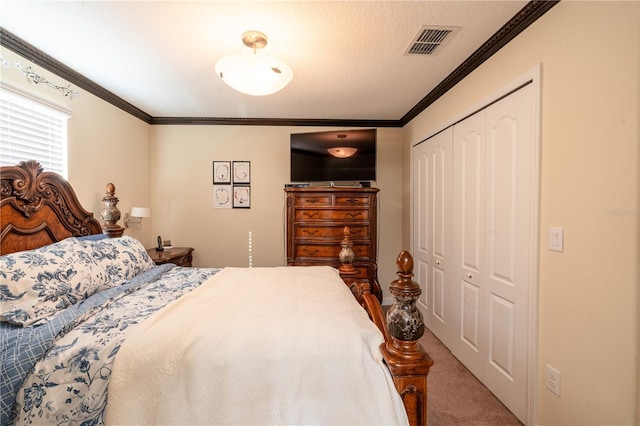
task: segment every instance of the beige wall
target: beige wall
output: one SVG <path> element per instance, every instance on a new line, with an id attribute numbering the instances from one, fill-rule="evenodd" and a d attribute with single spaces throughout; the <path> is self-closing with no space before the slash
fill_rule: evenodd
<path id="1" fill-rule="evenodd" d="M 149 153 L 149 128 L 148 124 L 89 94 L 84 93 L 78 99 L 74 99 L 74 111 L 69 123 L 68 145 L 69 179 L 87 209 L 93 211 L 98 218 L 103 205 L 101 201 L 106 191 L 106 184 L 110 182 L 114 183 L 119 201 L 118 206 L 123 216 L 134 206 L 150 206 Z M 127 229 L 126 233 L 142 240 L 149 240 L 150 228 L 146 226 Z M 119 223 L 124 224 L 123 218 Z"/>
<path id="2" fill-rule="evenodd" d="M 403 240 L 407 245 L 410 239 L 409 183 L 410 146 L 434 132 L 450 119 L 536 65 L 542 63 L 542 97 L 541 210 L 539 292 L 538 402 L 537 423 L 544 425 L 590 425 L 638 424 L 638 277 L 639 241 L 638 237 L 639 199 L 639 117 L 638 100 L 640 36 L 640 2 L 561 2 L 453 89 L 405 127 Z M 547 363 L 562 372 L 561 396 L 557 397 L 544 387 L 544 367 Z M 565 238 L 564 253 L 547 250 L 549 226 L 563 226 Z"/>
<path id="3" fill-rule="evenodd" d="M 194 266 L 248 266 L 248 232 L 252 233 L 252 252 L 253 266 L 285 265 L 284 216 L 284 184 L 289 182 L 289 154 L 290 134 L 333 128 L 250 126 L 189 126 L 167 125 L 151 127 L 151 192 L 153 219 L 153 235 L 162 235 L 163 239 L 171 239 L 173 245 L 187 245 L 195 248 Z M 395 278 L 395 259 L 401 248 L 401 218 L 402 152 L 398 148 L 402 141 L 402 129 L 378 129 L 378 154 L 379 222 L 379 277 L 386 296 L 389 284 Z M 212 164 L 214 160 L 220 161 L 251 160 L 251 209 L 213 209 Z"/>

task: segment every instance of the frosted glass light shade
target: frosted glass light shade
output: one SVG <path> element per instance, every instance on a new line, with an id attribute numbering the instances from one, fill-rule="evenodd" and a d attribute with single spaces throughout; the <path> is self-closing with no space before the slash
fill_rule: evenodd
<path id="1" fill-rule="evenodd" d="M 254 96 L 262 96 L 275 93 L 287 86 L 293 77 L 293 73 L 291 69 L 288 65 L 276 58 L 267 55 L 264 51 L 258 50 L 245 49 L 243 52 L 224 57 L 217 62 L 215 68 L 216 74 L 228 85 L 239 92 Z"/>
<path id="2" fill-rule="evenodd" d="M 333 156 L 339 158 L 347 158 L 352 156 L 357 152 L 357 148 L 351 147 L 335 147 L 331 148 L 328 148 L 327 151 Z"/>

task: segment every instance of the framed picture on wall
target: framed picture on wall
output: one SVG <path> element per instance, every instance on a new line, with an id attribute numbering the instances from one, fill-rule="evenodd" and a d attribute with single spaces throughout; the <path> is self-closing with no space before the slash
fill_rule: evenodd
<path id="1" fill-rule="evenodd" d="M 213 184 L 231 184 L 231 161 L 213 161 Z"/>
<path id="2" fill-rule="evenodd" d="M 240 183 L 246 184 L 250 183 L 250 161 L 233 161 L 233 184 Z"/>
<path id="3" fill-rule="evenodd" d="M 233 185 L 233 208 L 250 208 L 251 204 L 251 190 L 249 186 L 239 186 Z"/>
<path id="4" fill-rule="evenodd" d="M 232 208 L 233 203 L 232 200 L 233 195 L 232 192 L 232 188 L 230 185 L 226 185 L 214 185 L 213 195 L 214 203 L 214 208 Z"/>

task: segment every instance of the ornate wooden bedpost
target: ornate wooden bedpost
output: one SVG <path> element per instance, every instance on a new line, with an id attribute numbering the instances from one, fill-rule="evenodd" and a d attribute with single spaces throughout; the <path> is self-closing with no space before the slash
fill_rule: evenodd
<path id="1" fill-rule="evenodd" d="M 390 290 L 395 300 L 386 317 L 386 321 L 378 299 L 371 292 L 369 281 L 355 279 L 356 271 L 352 264 L 355 255 L 352 249 L 353 243 L 350 239 L 349 227 L 345 227 L 339 256 L 341 263 L 338 269 L 342 278 L 352 291 L 356 299 L 360 303 L 383 334 L 385 342 L 380 347 L 384 360 L 388 367 L 397 390 L 401 396 L 411 426 L 427 426 L 427 376 L 433 361 L 417 341 L 424 334 L 424 324 L 421 313 L 416 306 L 416 301 L 421 293 L 419 286 L 413 279 L 413 259 L 407 251 L 400 252 L 397 261 L 399 279 L 391 283 Z"/>
<path id="2" fill-rule="evenodd" d="M 112 238 L 118 237 L 122 236 L 125 229 L 117 224 L 117 222 L 122 215 L 117 207 L 119 200 L 115 195 L 115 185 L 112 183 L 108 183 L 106 187 L 106 193 L 102 200 L 105 206 L 101 212 L 100 216 L 103 222 L 103 233 Z"/>
<path id="3" fill-rule="evenodd" d="M 395 300 L 387 314 L 387 327 L 390 337 L 381 348 L 386 362 L 392 374 L 394 382 L 404 402 L 412 426 L 427 425 L 427 376 L 433 361 L 417 341 L 424 333 L 424 324 L 422 316 L 416 305 L 416 301 L 421 293 L 419 285 L 413 279 L 413 257 L 406 251 L 402 251 L 397 258 L 398 273 L 399 278 L 391 283 L 390 290 Z"/>
<path id="4" fill-rule="evenodd" d="M 352 263 L 355 257 L 352 247 L 353 247 L 353 243 L 350 238 L 350 230 L 348 226 L 345 226 L 343 230 L 343 238 L 340 243 L 341 249 L 338 257 L 339 257 L 341 263 L 338 269 L 342 278 L 348 286 L 351 286 L 355 279 L 357 272 Z"/>

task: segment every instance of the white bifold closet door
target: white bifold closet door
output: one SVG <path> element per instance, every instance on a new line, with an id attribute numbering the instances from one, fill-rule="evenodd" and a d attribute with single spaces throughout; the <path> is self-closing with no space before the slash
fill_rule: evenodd
<path id="1" fill-rule="evenodd" d="M 454 126 L 454 144 L 456 148 L 456 173 L 454 179 L 455 195 L 452 214 L 454 225 L 452 237 L 454 241 L 455 251 L 453 262 L 455 266 L 452 282 L 453 290 L 452 308 L 454 312 L 453 329 L 454 338 L 449 348 L 462 363 L 475 375 L 480 379 L 483 375 L 483 362 L 485 358 L 486 341 L 486 304 L 484 292 L 486 252 L 485 215 L 486 187 L 485 183 L 486 145 L 486 111 L 482 110 Z"/>
<path id="2" fill-rule="evenodd" d="M 417 258 L 416 277 L 423 290 L 420 306 L 423 310 L 426 325 L 478 379 L 483 382 L 522 422 L 526 420 L 528 395 L 529 293 L 532 287 L 532 264 L 537 213 L 535 209 L 534 179 L 537 175 L 533 126 L 534 114 L 533 89 L 530 85 L 521 88 L 424 142 L 414 147 L 414 254 Z"/>
<path id="3" fill-rule="evenodd" d="M 414 148 L 414 180 L 413 184 L 414 202 L 414 280 L 420 284 L 422 292 L 418 303 L 425 315 L 425 324 L 445 345 L 450 346 L 452 312 L 451 309 L 452 287 L 449 283 L 449 268 L 452 240 L 451 236 L 452 218 L 450 213 L 452 205 L 452 191 L 453 151 L 452 128 L 448 128 Z"/>

